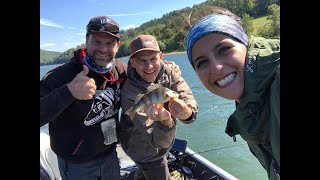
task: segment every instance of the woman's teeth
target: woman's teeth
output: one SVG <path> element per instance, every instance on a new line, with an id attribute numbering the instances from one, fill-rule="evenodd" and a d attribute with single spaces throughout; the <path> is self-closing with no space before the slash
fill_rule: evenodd
<path id="1" fill-rule="evenodd" d="M 231 74 L 230 74 L 226 77 L 218 81 L 217 80 L 217 84 L 221 87 L 227 84 L 228 83 L 229 83 L 235 79 L 235 75 L 237 74 L 233 73 Z"/>

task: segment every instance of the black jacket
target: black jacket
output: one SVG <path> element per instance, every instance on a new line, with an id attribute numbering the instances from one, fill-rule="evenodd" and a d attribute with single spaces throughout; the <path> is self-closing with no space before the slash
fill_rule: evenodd
<path id="1" fill-rule="evenodd" d="M 120 107 L 120 89 L 123 83 L 108 83 L 103 85 L 105 79 L 100 75 L 90 71 L 88 76 L 95 80 L 97 87 L 96 93 L 94 98 L 90 100 L 78 100 L 72 96 L 66 84 L 72 81 L 77 74 L 83 70 L 82 65 L 79 60 L 80 58 L 80 50 L 74 52 L 74 56 L 70 61 L 51 70 L 44 76 L 40 82 L 40 127 L 49 122 L 50 145 L 54 152 L 63 159 L 73 162 L 82 162 L 111 151 L 115 149 L 116 144 L 104 145 L 104 140 L 100 125 L 101 122 L 114 118 L 118 122 L 118 114 Z M 116 80 L 120 78 L 126 80 L 126 73 L 127 65 L 120 60 L 116 60 L 115 64 L 111 70 Z M 110 74 L 106 73 L 105 77 L 109 79 Z M 92 122 L 93 118 L 96 120 Z"/>

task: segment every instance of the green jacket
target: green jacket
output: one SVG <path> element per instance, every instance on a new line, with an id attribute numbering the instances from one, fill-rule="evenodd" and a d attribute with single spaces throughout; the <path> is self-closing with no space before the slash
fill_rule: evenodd
<path id="1" fill-rule="evenodd" d="M 269 179 L 278 179 L 280 176 L 280 40 L 272 39 L 267 39 L 260 37 L 250 37 L 248 55 L 246 61 L 244 75 L 244 91 L 239 104 L 237 103 L 235 112 L 229 117 L 226 129 L 226 133 L 232 137 L 238 134 L 247 142 L 250 150 L 255 156 L 266 170 L 268 174 Z"/>

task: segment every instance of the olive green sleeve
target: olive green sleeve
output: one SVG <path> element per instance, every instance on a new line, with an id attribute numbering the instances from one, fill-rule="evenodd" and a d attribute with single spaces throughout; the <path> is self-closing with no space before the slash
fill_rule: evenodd
<path id="1" fill-rule="evenodd" d="M 272 147 L 273 154 L 279 166 L 280 166 L 280 64 L 278 68 L 278 70 L 277 68 L 275 79 L 271 86 L 271 94 L 270 98 L 271 112 L 271 124 L 270 139 Z"/>

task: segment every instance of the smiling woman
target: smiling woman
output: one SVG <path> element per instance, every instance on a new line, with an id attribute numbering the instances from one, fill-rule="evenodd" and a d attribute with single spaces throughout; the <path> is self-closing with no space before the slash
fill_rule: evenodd
<path id="1" fill-rule="evenodd" d="M 244 85 L 244 79 L 243 74 L 246 55 L 247 50 L 245 46 L 241 43 L 232 39 L 225 35 L 217 33 L 212 33 L 208 35 L 201 38 L 194 44 L 193 48 L 194 50 L 192 56 L 194 60 L 193 64 L 200 79 L 208 90 L 217 95 L 225 98 L 231 100 L 239 100 L 243 93 Z M 204 46 L 207 44 L 211 44 L 213 46 Z"/>
<path id="2" fill-rule="evenodd" d="M 268 173 L 269 179 L 276 179 L 280 178 L 280 40 L 272 39 L 266 39 L 262 37 L 250 37 L 249 40 L 240 23 L 240 19 L 226 8 L 225 10 L 204 17 L 197 21 L 191 28 L 188 34 L 187 41 L 187 52 L 189 61 L 199 77 L 204 86 L 212 93 L 230 100 L 235 100 L 237 105 L 235 112 L 229 117 L 226 129 L 226 133 L 235 139 L 236 135 L 240 134 L 243 139 L 246 140 L 251 151 Z"/>

